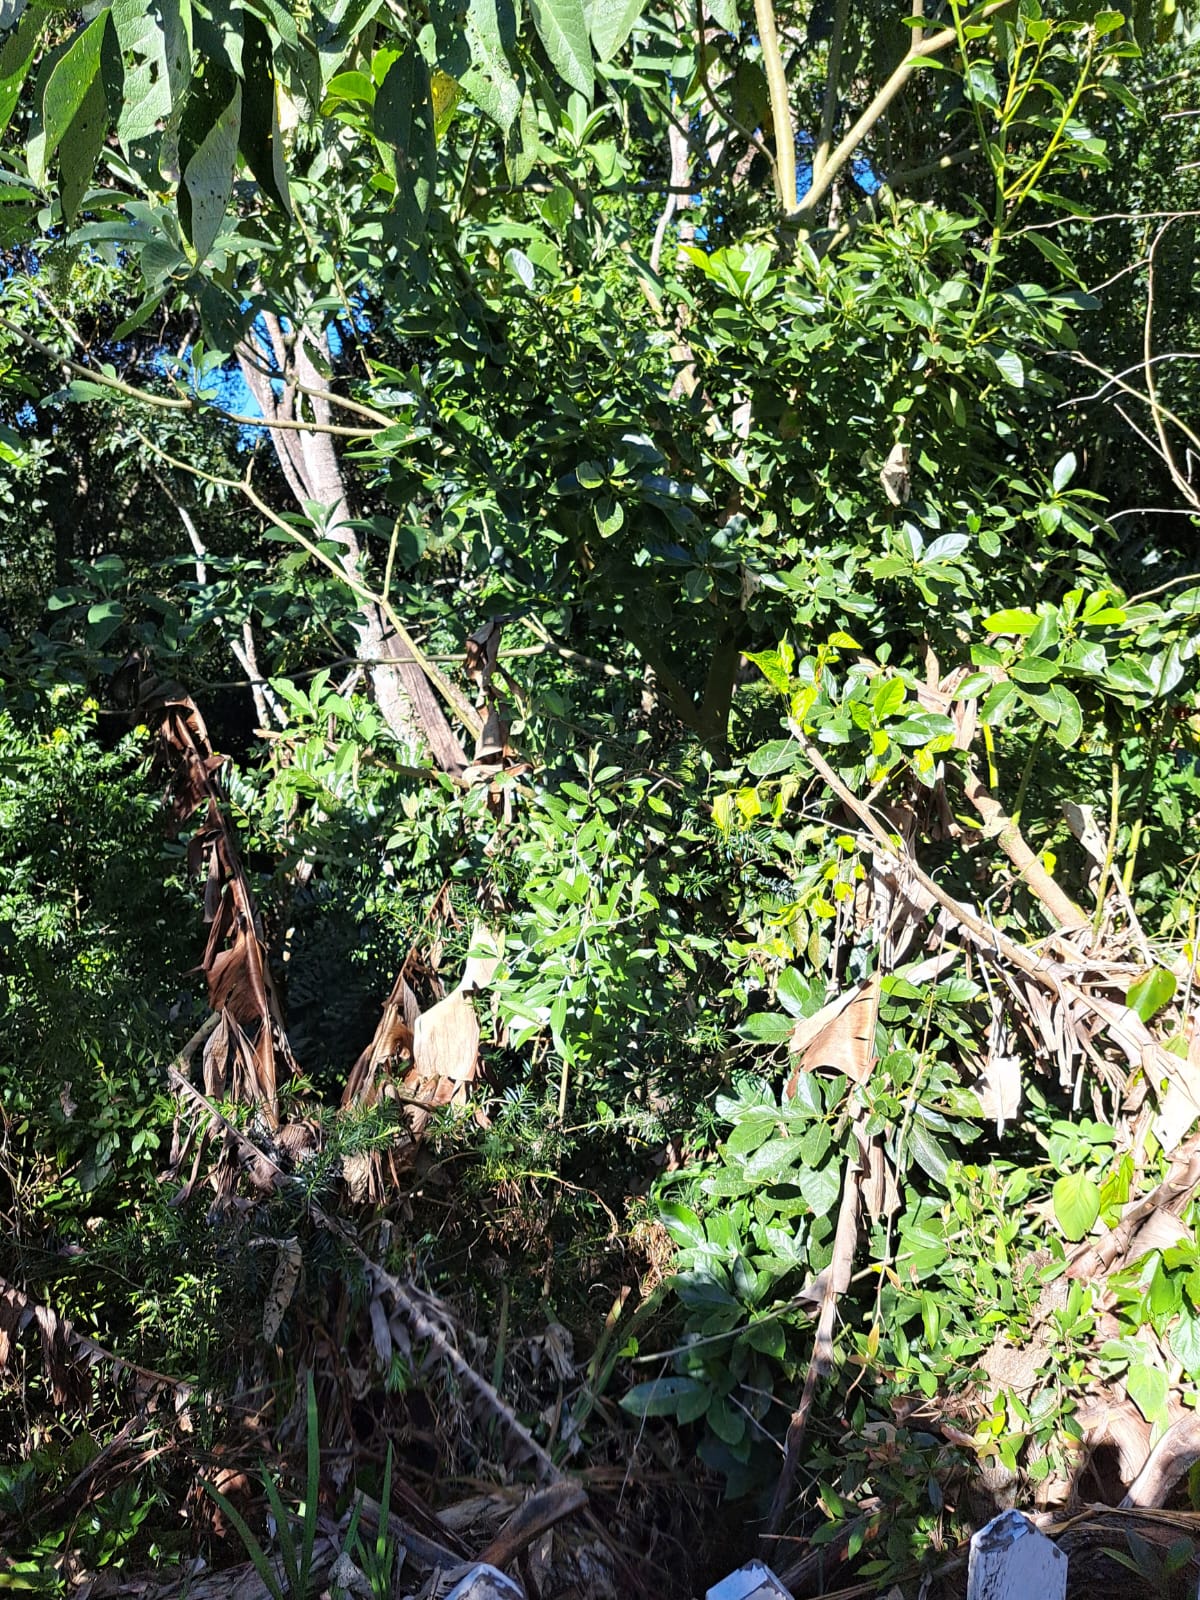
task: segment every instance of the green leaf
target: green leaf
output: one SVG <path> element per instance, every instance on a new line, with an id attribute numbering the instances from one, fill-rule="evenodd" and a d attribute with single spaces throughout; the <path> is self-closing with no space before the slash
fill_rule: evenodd
<path id="1" fill-rule="evenodd" d="M 660 1204 L 659 1211 L 664 1226 L 678 1245 L 685 1248 L 696 1248 L 704 1245 L 706 1241 L 705 1229 L 698 1215 L 680 1202 L 665 1201 Z"/>
<path id="2" fill-rule="evenodd" d="M 1060 664 L 1045 657 L 1037 656 L 1026 656 L 1014 663 L 1009 669 L 1011 677 L 1019 682 L 1040 684 L 1051 683 L 1060 674 Z"/>
<path id="3" fill-rule="evenodd" d="M 789 1018 L 780 1014 L 763 1012 L 755 1014 L 746 1019 L 738 1029 L 739 1035 L 744 1038 L 766 1043 L 777 1044 L 786 1041 L 791 1035 L 793 1024 Z"/>
<path id="4" fill-rule="evenodd" d="M 281 133 L 278 122 L 276 82 L 271 44 L 265 26 L 251 11 L 245 11 L 243 40 L 243 101 L 239 140 L 241 154 L 263 191 L 290 216 L 291 202 Z"/>
<path id="5" fill-rule="evenodd" d="M 646 0 L 583 0 L 589 33 L 598 59 L 603 62 L 610 60 L 627 40 L 643 9 Z"/>
<path id="6" fill-rule="evenodd" d="M 1079 742 L 1083 728 L 1083 718 L 1081 706 L 1075 694 L 1061 683 L 1055 683 L 1050 691 L 1057 702 L 1059 711 L 1059 720 L 1053 732 L 1054 739 L 1062 748 L 1072 748 Z"/>
<path id="7" fill-rule="evenodd" d="M 704 0 L 705 8 L 718 26 L 727 32 L 736 35 L 739 31 L 739 21 L 736 0 Z"/>
<path id="8" fill-rule="evenodd" d="M 1073 452 L 1068 452 L 1059 459 L 1053 470 L 1052 482 L 1055 492 L 1060 493 L 1069 483 L 1074 475 L 1077 465 L 1077 458 Z"/>
<path id="9" fill-rule="evenodd" d="M 696 1379 L 679 1376 L 672 1376 L 648 1381 L 638 1385 L 624 1396 L 620 1402 L 621 1408 L 636 1417 L 677 1416 L 680 1401 L 694 1397 L 698 1390 L 706 1395 L 711 1393 L 709 1386 L 699 1383 Z"/>
<path id="10" fill-rule="evenodd" d="M 1151 698 L 1155 695 L 1157 686 L 1143 667 L 1131 661 L 1118 660 L 1110 662 L 1104 675 L 1108 684 L 1119 692 L 1131 694 L 1137 697 Z"/>
<path id="11" fill-rule="evenodd" d="M 744 1336 L 746 1342 L 752 1349 L 779 1360 L 785 1357 L 787 1348 L 786 1333 L 777 1317 L 765 1317 L 751 1322 Z"/>
<path id="12" fill-rule="evenodd" d="M 374 108 L 374 126 L 377 137 L 389 148 L 391 171 L 396 182 L 394 208 L 404 242 L 414 242 L 423 235 L 432 200 L 437 168 L 437 152 L 429 74 L 423 55 L 412 45 L 392 63 L 378 91 Z"/>
<path id="13" fill-rule="evenodd" d="M 1172 1350 L 1193 1380 L 1200 1378 L 1200 1319 L 1185 1308 L 1170 1335 L 1169 1342 Z"/>
<path id="14" fill-rule="evenodd" d="M 1156 967 L 1135 980 L 1128 990 L 1126 996 L 1126 1004 L 1137 1013 L 1143 1022 L 1148 1023 L 1172 1001 L 1176 991 L 1176 979 L 1172 973 L 1162 968 Z"/>
<path id="15" fill-rule="evenodd" d="M 119 105 L 117 131 L 123 146 L 147 138 L 170 114 L 190 75 L 191 49 L 187 22 L 181 13 L 180 0 L 156 0 L 152 7 L 143 0 L 113 0 L 111 13 L 124 63 L 123 86 Z"/>
<path id="16" fill-rule="evenodd" d="M 517 36 L 517 19 L 512 0 L 468 0 L 465 30 L 459 23 L 456 8 L 449 3 L 433 7 L 438 36 L 440 66 L 458 78 L 465 92 L 485 114 L 507 135 L 522 110 L 523 88 L 513 67 Z M 460 50 L 462 60 L 455 60 Z"/>
<path id="17" fill-rule="evenodd" d="M 0 49 L 0 135 L 6 131 L 47 21 L 48 11 L 41 6 L 34 6 L 23 14 L 18 25 L 5 39 Z"/>
<path id="18" fill-rule="evenodd" d="M 1148 1423 L 1153 1423 L 1166 1417 L 1168 1390 L 1167 1374 L 1162 1368 L 1135 1364 L 1129 1368 L 1125 1378 L 1125 1385 L 1129 1396 Z"/>
<path id="19" fill-rule="evenodd" d="M 101 77 L 97 75 L 92 81 L 74 117 L 62 137 L 59 149 L 60 178 L 59 195 L 64 221 L 69 223 L 76 213 L 91 182 L 97 159 L 103 147 L 109 124 L 108 105 Z"/>
<path id="20" fill-rule="evenodd" d="M 180 139 L 180 159 L 183 166 L 183 181 L 179 196 L 180 221 L 199 261 L 205 261 L 220 229 L 231 196 L 237 158 L 241 117 L 242 88 L 240 82 L 210 65 L 205 80 L 188 95 Z"/>
<path id="21" fill-rule="evenodd" d="M 32 180 L 40 186 L 45 184 L 49 164 L 64 136 L 85 103 L 93 86 L 100 83 L 102 49 L 110 24 L 110 15 L 107 8 L 79 34 L 55 65 L 46 83 L 42 101 L 42 130 L 40 139 L 31 142 L 29 166 Z"/>
<path id="22" fill-rule="evenodd" d="M 910 1154 L 929 1176 L 944 1187 L 948 1176 L 950 1158 L 941 1144 L 925 1127 L 920 1121 L 914 1120 L 909 1132 L 908 1142 Z"/>
<path id="23" fill-rule="evenodd" d="M 876 720 L 881 722 L 898 712 L 906 700 L 907 690 L 903 680 L 897 677 L 882 679 L 875 690 L 873 696 L 873 709 Z"/>
<path id="24" fill-rule="evenodd" d="M 753 776 L 760 777 L 774 776 L 795 770 L 799 752 L 795 739 L 780 739 L 771 741 L 755 750 L 747 761 L 747 769 Z"/>
<path id="25" fill-rule="evenodd" d="M 594 90 L 591 48 L 582 0 L 531 0 L 531 9 L 536 30 L 552 63 L 566 82 L 581 93 L 590 104 Z"/>
<path id="26" fill-rule="evenodd" d="M 982 626 L 987 633 L 1002 635 L 1006 634 L 1027 635 L 1032 633 L 1038 624 L 1038 617 L 1031 611 L 1023 609 L 1008 609 L 992 614 L 984 619 Z"/>
<path id="27" fill-rule="evenodd" d="M 810 986 L 795 968 L 789 967 L 780 974 L 776 987 L 776 996 L 779 1002 L 792 1017 L 797 1019 L 811 1014 L 815 1007 L 815 998 Z"/>
<path id="28" fill-rule="evenodd" d="M 1060 1177 L 1053 1187 L 1052 1198 L 1055 1216 L 1065 1236 L 1072 1242 L 1078 1242 L 1089 1232 L 1095 1223 L 1100 1211 L 1100 1193 L 1098 1185 L 1086 1174 L 1072 1173 Z"/>
<path id="29" fill-rule="evenodd" d="M 770 685 L 781 693 L 788 693 L 791 686 L 791 647 L 786 645 L 779 649 L 747 654 L 747 659 L 759 668 Z"/>
<path id="30" fill-rule="evenodd" d="M 795 1180 L 805 1200 L 817 1216 L 827 1216 L 836 1204 L 841 1190 L 841 1171 L 835 1163 L 829 1163 L 820 1168 L 802 1167 L 796 1175 Z"/>
<path id="31" fill-rule="evenodd" d="M 1025 369 L 1022 360 L 1015 352 L 1009 351 L 993 357 L 997 368 L 1004 380 L 1013 387 L 1022 388 L 1025 383 Z"/>

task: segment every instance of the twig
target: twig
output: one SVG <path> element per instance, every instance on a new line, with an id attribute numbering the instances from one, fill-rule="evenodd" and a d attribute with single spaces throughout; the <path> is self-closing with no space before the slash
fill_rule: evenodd
<path id="1" fill-rule="evenodd" d="M 864 138 L 881 118 L 912 75 L 927 57 L 938 53 L 956 42 L 958 36 L 955 27 L 949 27 L 911 47 L 883 86 L 830 155 L 823 168 L 819 180 L 815 177 L 802 206 L 795 214 L 805 222 L 811 220 L 816 207 L 840 171 L 853 156 Z M 1011 0 L 993 0 L 978 13 L 980 18 L 987 17 L 1011 4 Z"/>
<path id="2" fill-rule="evenodd" d="M 196 398 L 185 398 L 157 395 L 111 375 L 86 366 L 64 355 L 1 315 L 0 326 L 49 360 L 81 378 L 153 408 L 183 411 L 199 415 L 213 415 L 224 421 L 240 426 L 327 434 L 354 439 L 368 438 L 381 431 L 385 423 L 369 429 L 293 420 L 277 420 L 234 413 Z"/>
<path id="3" fill-rule="evenodd" d="M 818 1381 L 832 1371 L 834 1321 L 839 1297 L 849 1285 L 858 1232 L 861 1172 L 861 1158 L 857 1142 L 854 1153 L 847 1158 L 841 1202 L 830 1264 L 825 1270 L 812 1356 L 800 1400 L 790 1420 L 785 1441 L 785 1453 L 767 1521 L 767 1533 L 777 1533 L 791 1493 Z M 855 1120 L 860 1121 L 866 1114 L 861 1111 Z"/>

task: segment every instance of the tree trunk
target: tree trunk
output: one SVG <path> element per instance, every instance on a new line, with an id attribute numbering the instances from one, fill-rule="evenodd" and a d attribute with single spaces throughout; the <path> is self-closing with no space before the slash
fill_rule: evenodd
<path id="1" fill-rule="evenodd" d="M 363 603 L 357 624 L 357 654 L 367 667 L 378 707 L 395 738 L 427 746 L 439 767 L 457 774 L 469 760 L 421 666 L 406 657 L 377 604 Z M 320 395 L 327 386 L 312 357 L 314 348 L 328 360 L 328 350 L 304 329 L 287 337 L 277 316 L 263 316 L 267 340 L 252 336 L 237 351 L 243 376 L 268 421 L 299 421 L 297 399 L 302 398 L 317 429 L 328 427 L 331 421 L 330 403 Z M 301 511 L 316 503 L 329 514 L 323 534 L 342 548 L 342 563 L 348 573 L 357 577 L 362 553 L 356 530 L 349 523 L 351 510 L 333 436 L 326 432 L 274 428 L 270 435 L 282 470 Z"/>

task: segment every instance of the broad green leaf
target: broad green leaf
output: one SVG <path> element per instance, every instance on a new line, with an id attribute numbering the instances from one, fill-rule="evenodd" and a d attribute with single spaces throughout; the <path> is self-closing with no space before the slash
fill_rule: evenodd
<path id="1" fill-rule="evenodd" d="M 97 159 L 103 147 L 109 124 L 108 106 L 102 79 L 98 73 L 91 83 L 73 119 L 63 134 L 59 146 L 60 183 L 59 194 L 64 220 L 69 223 L 74 216 L 91 182 Z"/>
<path id="2" fill-rule="evenodd" d="M 876 720 L 880 722 L 899 711 L 907 698 L 907 690 L 903 680 L 897 677 L 882 679 L 875 690 L 873 696 L 873 708 Z"/>
<path id="3" fill-rule="evenodd" d="M 1157 690 L 1157 686 L 1146 670 L 1139 664 L 1126 660 L 1117 660 L 1109 663 L 1105 675 L 1106 681 L 1117 691 L 1147 698 L 1153 697 Z"/>
<path id="4" fill-rule="evenodd" d="M 48 11 L 44 5 L 35 4 L 22 15 L 19 25 L 5 39 L 0 49 L 0 135 L 6 131 L 47 21 Z"/>
<path id="5" fill-rule="evenodd" d="M 753 1349 L 781 1361 L 786 1353 L 787 1344 L 785 1331 L 778 1316 L 762 1318 L 751 1323 L 744 1336 L 747 1344 Z"/>
<path id="6" fill-rule="evenodd" d="M 1193 1380 L 1200 1378 L 1200 1319 L 1190 1310 L 1185 1308 L 1170 1335 L 1169 1341 L 1172 1350 Z"/>
<path id="7" fill-rule="evenodd" d="M 1053 470 L 1052 482 L 1055 492 L 1060 493 L 1070 482 L 1076 470 L 1077 458 L 1073 452 L 1068 452 L 1059 459 Z"/>
<path id="8" fill-rule="evenodd" d="M 747 654 L 747 659 L 758 667 L 772 687 L 781 693 L 787 693 L 791 685 L 791 670 L 792 666 L 791 647 L 786 644 L 779 649 Z"/>
<path id="9" fill-rule="evenodd" d="M 627 1393 L 620 1402 L 622 1409 L 637 1417 L 676 1416 L 680 1400 L 691 1399 L 699 1392 L 707 1395 L 711 1393 L 710 1387 L 690 1377 L 672 1376 L 643 1382 Z"/>
<path id="10" fill-rule="evenodd" d="M 392 63 L 377 94 L 373 114 L 376 135 L 389 150 L 391 168 L 396 184 L 394 208 L 404 242 L 418 241 L 424 231 L 433 195 L 437 164 L 436 141 L 429 75 L 424 58 L 415 46 L 410 46 Z"/>
<path id="11" fill-rule="evenodd" d="M 1060 683 L 1055 683 L 1049 691 L 1057 701 L 1059 712 L 1058 722 L 1054 729 L 1053 736 L 1056 742 L 1065 749 L 1074 747 L 1080 739 L 1083 728 L 1083 716 L 1079 701 L 1073 692 Z"/>
<path id="12" fill-rule="evenodd" d="M 271 45 L 266 28 L 254 14 L 248 11 L 245 15 L 243 42 L 243 99 L 239 143 L 243 159 L 266 194 L 287 213 L 291 213 L 291 202 L 281 133 L 278 121 L 276 82 Z"/>
<path id="13" fill-rule="evenodd" d="M 1127 991 L 1126 1002 L 1146 1024 L 1170 1003 L 1174 997 L 1177 985 L 1174 975 L 1165 969 L 1156 967 L 1135 980 Z"/>
<path id="14" fill-rule="evenodd" d="M 1035 613 L 1024 609 L 1009 609 L 992 614 L 984 619 L 982 626 L 985 632 L 1000 635 L 1009 634 L 1024 635 L 1031 634 L 1038 625 L 1038 618 Z"/>
<path id="15" fill-rule="evenodd" d="M 1152 1424 L 1165 1418 L 1167 1412 L 1168 1380 L 1166 1371 L 1162 1368 L 1138 1364 L 1130 1367 L 1125 1378 L 1125 1386 L 1130 1398 L 1147 1421 Z"/>
<path id="16" fill-rule="evenodd" d="M 512 0 L 468 0 L 465 30 L 460 27 L 449 4 L 442 8 L 447 20 L 445 26 L 438 20 L 439 8 L 434 8 L 438 31 L 439 67 L 458 79 L 467 95 L 506 135 L 520 115 L 524 93 L 510 55 L 516 48 L 517 22 Z"/>
<path id="17" fill-rule="evenodd" d="M 704 1226 L 697 1214 L 681 1202 L 665 1201 L 660 1204 L 659 1210 L 663 1224 L 677 1244 L 686 1248 L 694 1248 L 704 1245 L 706 1238 Z"/>
<path id="18" fill-rule="evenodd" d="M 955 691 L 955 700 L 966 700 L 975 698 L 984 693 L 992 687 L 994 681 L 989 674 L 981 672 L 975 672 L 967 675 L 960 683 Z"/>
<path id="19" fill-rule="evenodd" d="M 735 1446 L 741 1442 L 745 1434 L 747 1424 L 745 1414 L 732 1406 L 722 1397 L 714 1395 L 712 1402 L 707 1413 L 707 1420 L 714 1433 L 727 1444 Z"/>
<path id="20" fill-rule="evenodd" d="M 39 138 L 30 144 L 30 174 L 36 184 L 44 185 L 49 165 L 61 141 L 85 105 L 94 86 L 101 84 L 102 53 L 106 36 L 112 24 L 107 8 L 76 38 L 54 67 L 45 85 L 42 102 L 42 130 Z"/>
<path id="21" fill-rule="evenodd" d="M 1004 380 L 1013 387 L 1022 388 L 1025 383 L 1025 367 L 1020 357 L 1015 352 L 1009 351 L 993 357 L 996 366 Z"/>
<path id="22" fill-rule="evenodd" d="M 908 1143 L 910 1154 L 929 1176 L 944 1186 L 948 1175 L 950 1158 L 942 1145 L 919 1120 L 914 1120 L 909 1130 Z"/>
<path id="23" fill-rule="evenodd" d="M 756 1013 L 744 1021 L 738 1029 L 739 1035 L 744 1038 L 766 1043 L 777 1044 L 786 1041 L 791 1035 L 793 1024 L 788 1017 L 774 1013 Z"/>
<path id="24" fill-rule="evenodd" d="M 793 739 L 771 741 L 755 750 L 747 761 L 747 769 L 753 776 L 760 777 L 775 776 L 795 769 L 798 757 L 798 746 Z"/>
<path id="25" fill-rule="evenodd" d="M 799 1140 L 777 1138 L 761 1146 L 745 1160 L 742 1170 L 743 1176 L 750 1188 L 766 1184 L 802 1182 L 805 1174 L 795 1171 L 803 1158 Z"/>
<path id="26" fill-rule="evenodd" d="M 531 9 L 536 30 L 552 63 L 566 82 L 581 93 L 590 104 L 594 90 L 594 81 L 591 48 L 582 0 L 531 0 Z"/>
<path id="27" fill-rule="evenodd" d="M 180 0 L 156 0 L 152 7 L 143 0 L 112 0 L 112 17 L 124 62 L 124 79 L 117 125 L 118 136 L 125 147 L 152 134 L 161 120 L 170 114 L 176 99 L 184 90 L 190 68 L 191 45 L 188 27 L 191 6 L 181 7 Z"/>
<path id="28" fill-rule="evenodd" d="M 1060 663 L 1041 656 L 1026 656 L 1014 663 L 1009 669 L 1011 677 L 1019 682 L 1041 684 L 1052 682 L 1060 674 Z"/>
<path id="29" fill-rule="evenodd" d="M 776 987 L 776 996 L 779 1002 L 792 1017 L 798 1018 L 811 1014 L 815 1007 L 815 998 L 811 987 L 795 968 L 789 967 L 780 974 Z"/>
<path id="30" fill-rule="evenodd" d="M 644 7 L 645 0 L 585 0 L 584 6 L 588 28 L 597 58 L 604 63 L 610 60 L 627 40 Z"/>
<path id="31" fill-rule="evenodd" d="M 720 28 L 735 35 L 739 32 L 739 20 L 736 0 L 703 0 L 705 9 Z"/>
<path id="32" fill-rule="evenodd" d="M 183 164 L 183 183 L 180 190 L 180 219 L 198 260 L 204 261 L 215 242 L 230 200 L 236 164 L 241 116 L 242 84 L 210 67 L 204 83 L 189 92 L 180 139 L 180 158 Z"/>
<path id="33" fill-rule="evenodd" d="M 819 1168 L 802 1167 L 796 1175 L 795 1180 L 805 1200 L 817 1216 L 827 1216 L 837 1203 L 841 1190 L 841 1171 L 836 1163 L 831 1162 Z"/>
<path id="34" fill-rule="evenodd" d="M 1072 1242 L 1078 1242 L 1090 1231 L 1099 1216 L 1100 1206 L 1100 1194 L 1098 1184 L 1085 1174 L 1072 1172 L 1059 1178 L 1053 1187 L 1052 1198 L 1055 1216 L 1065 1236 Z"/>

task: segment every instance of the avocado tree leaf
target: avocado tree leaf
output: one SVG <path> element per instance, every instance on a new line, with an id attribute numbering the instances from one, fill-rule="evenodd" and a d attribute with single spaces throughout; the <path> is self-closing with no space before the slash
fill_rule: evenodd
<path id="1" fill-rule="evenodd" d="M 244 25 L 242 110 L 239 134 L 239 147 L 246 164 L 265 193 L 290 216 L 291 203 L 277 110 L 276 78 L 271 44 L 266 28 L 258 18 L 247 10 Z"/>
<path id="2" fill-rule="evenodd" d="M 111 14 L 124 64 L 123 85 L 116 129 L 123 146 L 148 137 L 169 114 L 187 85 L 191 50 L 186 21 L 178 0 L 159 0 L 151 7 L 142 0 L 113 0 Z"/>
<path id="3" fill-rule="evenodd" d="M 46 23 L 47 13 L 44 7 L 35 5 L 24 12 L 17 27 L 8 35 L 0 49 L 0 133 L 6 131 Z"/>
<path id="4" fill-rule="evenodd" d="M 70 222 L 77 211 L 90 182 L 108 130 L 109 122 L 108 105 L 101 76 L 97 73 L 60 142 L 60 198 L 64 220 Z"/>
<path id="5" fill-rule="evenodd" d="M 388 152 L 389 164 L 396 182 L 395 210 L 405 238 L 415 241 L 424 231 L 436 180 L 436 135 L 429 72 L 423 57 L 417 48 L 406 49 L 391 65 L 377 94 L 374 109 L 374 134 Z"/>
<path id="6" fill-rule="evenodd" d="M 530 0 L 536 30 L 552 63 L 566 82 L 581 93 L 590 103 L 594 90 L 594 81 L 591 48 L 582 0 Z"/>
<path id="7" fill-rule="evenodd" d="M 584 7 L 588 29 L 596 55 L 600 61 L 605 62 L 611 59 L 627 40 L 643 9 L 644 0 L 585 0 Z"/>
<path id="8" fill-rule="evenodd" d="M 206 258 L 217 236 L 231 196 L 238 148 L 242 106 L 242 86 L 233 76 L 210 68 L 210 74 L 199 88 L 189 94 L 180 143 L 180 158 L 183 165 L 183 181 L 179 193 L 180 216 L 185 232 L 199 260 Z"/>
<path id="9" fill-rule="evenodd" d="M 75 38 L 50 72 L 42 95 L 42 126 L 40 135 L 29 143 L 30 176 L 37 185 L 44 185 L 50 162 L 95 85 L 100 84 L 103 43 L 112 22 L 107 8 Z"/>

